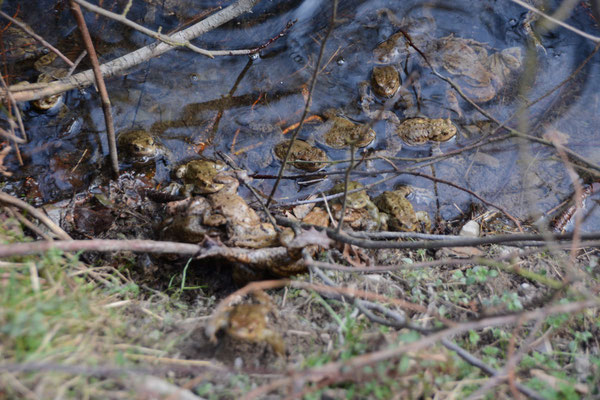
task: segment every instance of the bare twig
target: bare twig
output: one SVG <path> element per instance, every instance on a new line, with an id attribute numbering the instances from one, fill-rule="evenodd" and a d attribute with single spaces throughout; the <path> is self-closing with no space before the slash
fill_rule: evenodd
<path id="1" fill-rule="evenodd" d="M 49 242 L 43 241 L 23 243 L 14 243 L 6 245 L 0 245 L 0 257 L 7 257 L 17 255 L 26 255 L 43 253 L 53 249 L 58 249 L 65 252 L 82 251 L 95 251 L 104 252 L 127 251 L 155 253 L 161 254 L 170 253 L 182 255 L 194 255 L 201 251 L 203 247 L 193 244 L 145 240 L 69 240 L 67 241 L 55 241 Z"/>
<path id="2" fill-rule="evenodd" d="M 109 151 L 112 171 L 115 178 L 118 177 L 119 170 L 118 163 L 118 159 L 113 119 L 110 101 L 100 67 L 95 49 L 80 7 L 74 0 L 70 0 L 70 6 L 76 20 L 88 53 L 92 65 L 97 87 L 100 93 L 109 147 Z"/>
<path id="3" fill-rule="evenodd" d="M 20 130 L 23 137 L 22 139 L 26 141 L 28 140 L 18 106 L 15 99 L 9 91 L 5 81 L 0 73 L 0 83 L 2 87 L 7 94 L 8 102 L 8 110 L 14 110 L 18 124 Z M 23 166 L 24 164 L 22 159 L 17 141 L 13 141 L 15 148 L 16 154 L 20 165 Z M 11 134 L 14 137 L 14 124 L 10 124 Z"/>

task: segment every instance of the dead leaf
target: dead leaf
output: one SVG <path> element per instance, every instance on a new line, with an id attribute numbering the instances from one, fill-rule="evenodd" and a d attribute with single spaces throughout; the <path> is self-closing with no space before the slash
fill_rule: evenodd
<path id="1" fill-rule="evenodd" d="M 312 209 L 302 220 L 303 224 L 304 223 L 320 226 L 327 227 L 329 226 L 329 217 L 327 212 L 323 208 L 317 207 Z"/>

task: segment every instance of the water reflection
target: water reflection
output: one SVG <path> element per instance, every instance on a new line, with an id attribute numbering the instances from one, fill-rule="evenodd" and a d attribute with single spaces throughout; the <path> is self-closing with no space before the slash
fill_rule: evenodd
<path id="1" fill-rule="evenodd" d="M 195 43 L 205 48 L 238 48 L 258 46 L 280 31 L 288 20 L 299 20 L 289 34 L 261 52 L 261 58 L 249 62 L 247 57 L 222 57 L 212 60 L 179 49 L 140 65 L 123 77 L 108 81 L 117 129 L 144 128 L 157 135 L 173 155 L 172 164 L 198 155 L 198 144 L 208 144 L 202 155 L 212 157 L 217 150 L 228 153 L 252 173 L 275 174 L 280 164 L 271 157 L 270 147 L 287 137 L 282 130 L 298 121 L 305 101 L 305 91 L 315 64 L 318 48 L 329 19 L 329 2 L 309 0 L 259 4 L 253 13 L 205 35 Z M 527 42 L 521 26 L 526 11 L 510 2 L 472 2 L 462 1 L 426 3 L 416 1 L 394 2 L 371 0 L 342 2 L 338 23 L 328 43 L 311 110 L 319 115 L 331 107 L 361 123 L 370 120 L 360 109 L 358 86 L 369 79 L 374 66 L 373 49 L 398 31 L 397 21 L 411 19 L 427 20 L 425 48 L 445 37 L 464 38 L 472 51 L 499 55 L 503 49 L 518 48 L 525 54 Z M 570 195 L 573 186 L 553 149 L 537 144 L 507 140 L 451 157 L 422 171 L 465 187 L 502 206 L 518 217 L 526 217 L 534 211 L 546 211 Z M 107 154 L 101 110 L 95 95 L 74 93 L 67 95 L 65 116 L 58 121 L 42 114 L 28 113 L 26 122 L 32 141 L 21 149 L 30 166 L 19 170 L 14 159 L 6 160 L 19 177 L 36 174 L 46 202 L 82 189 L 93 174 L 85 172 L 77 182 L 55 177 L 65 169 L 55 161 L 56 152 L 68 155 L 70 168 L 81 158 L 82 171 L 92 171 Z M 486 86 L 458 60 L 461 68 L 451 73 L 442 63 L 437 65 L 441 72 L 471 89 L 493 88 L 494 92 L 479 105 L 500 122 L 513 114 L 524 98 L 535 99 L 571 75 L 593 49 L 592 44 L 567 30 L 557 29 L 541 38 L 546 52 L 533 52 L 524 62 L 536 59 L 533 81 L 524 86 L 518 74 L 511 74 L 502 85 Z M 561 131 L 570 148 L 595 162 L 600 163 L 599 140 L 595 132 L 599 116 L 598 59 L 597 55 L 577 76 L 554 93 L 531 107 L 519 126 L 516 119 L 508 125 L 539 137 L 549 130 Z M 411 76 L 416 77 L 408 88 L 418 107 L 409 113 L 400 103 L 390 109 L 401 119 L 409 116 L 450 117 L 460 131 L 456 140 L 439 147 L 404 148 L 399 156 L 425 156 L 458 149 L 489 133 L 485 116 L 458 97 L 459 110 L 447 96 L 448 85 L 435 76 L 414 51 L 397 66 L 404 83 Z M 403 174 L 381 186 L 375 193 L 393 188 L 397 183 L 410 184 L 438 199 L 415 205 L 448 220 L 467 208 L 473 198 L 461 190 Z M 129 17 L 152 28 L 174 29 L 215 4 L 211 2 L 192 2 L 194 7 L 182 8 L 168 2 L 135 1 Z M 88 21 L 97 38 L 111 44 L 102 51 L 105 60 L 151 41 L 138 33 L 98 18 Z M 61 10 L 55 19 L 40 26 L 40 32 L 58 42 L 65 34 L 68 10 Z M 294 181 L 286 181 L 277 195 L 282 199 L 297 199 L 315 191 L 315 187 L 299 187 Z M 568 22 L 586 31 L 594 31 L 595 23 L 583 9 L 577 7 Z M 381 151 L 389 134 L 385 123 L 375 123 L 377 138 L 370 148 Z M 361 164 L 360 169 L 374 171 L 390 167 L 384 160 Z M 333 160 L 350 158 L 348 152 L 325 149 Z M 588 230 L 600 221 L 600 213 L 594 212 L 588 223 Z M 271 181 L 256 181 L 258 187 L 269 193 Z M 18 1 L 4 1 L 3 8 L 14 9 Z M 169 181 L 169 172 L 162 172 L 154 179 Z M 307 138 L 314 126 L 309 124 L 300 137 Z M 53 1 L 41 1 L 41 8 L 53 8 Z M 345 165 L 332 165 L 327 171 L 340 171 Z M 411 166 L 411 162 L 397 162 L 400 168 Z M 36 16 L 24 14 L 23 18 L 35 22 Z M 325 190 L 332 184 L 325 182 L 318 188 Z M 374 107 L 383 107 L 381 98 Z M 69 128 L 75 119 L 78 127 Z M 50 151 L 39 150 L 45 144 Z"/>

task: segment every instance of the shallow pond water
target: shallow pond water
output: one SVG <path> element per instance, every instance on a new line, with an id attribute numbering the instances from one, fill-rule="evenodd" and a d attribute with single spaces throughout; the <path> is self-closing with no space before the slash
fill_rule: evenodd
<path id="1" fill-rule="evenodd" d="M 288 34 L 260 52 L 260 57 L 232 56 L 210 59 L 185 50 L 174 50 L 131 69 L 126 75 L 107 80 L 117 132 L 133 128 L 152 129 L 172 156 L 157 165 L 156 184 L 168 183 L 170 167 L 185 159 L 201 156 L 212 158 L 218 150 L 227 154 L 250 173 L 276 174 L 280 165 L 272 156 L 271 147 L 290 136 L 281 130 L 299 121 L 305 102 L 305 95 L 331 15 L 330 1 L 306 0 L 302 1 L 262 1 L 252 12 L 193 41 L 196 45 L 209 49 L 253 48 L 276 36 L 290 20 L 298 20 Z M 318 115 L 333 107 L 357 123 L 370 121 L 359 107 L 359 84 L 369 79 L 374 65 L 372 50 L 399 29 L 380 11 L 388 7 L 395 17 L 433 20 L 428 32 L 433 40 L 451 35 L 488 44 L 490 52 L 518 46 L 526 54 L 528 40 L 521 29 L 526 10 L 507 0 L 480 2 L 464 1 L 441 2 L 341 1 L 337 23 L 327 41 L 310 112 Z M 26 164 L 21 168 L 12 154 L 4 161 L 19 182 L 31 175 L 37 182 L 28 192 L 48 203 L 85 189 L 102 171 L 108 151 L 101 108 L 93 88 L 67 93 L 64 108 L 56 115 L 43 115 L 24 105 L 25 123 L 31 142 L 20 147 Z M 546 212 L 570 196 L 574 189 L 565 167 L 551 147 L 510 138 L 459 154 L 418 171 L 459 185 L 500 206 L 518 218 Z M 524 116 L 507 124 L 538 138 L 550 131 L 558 131 L 570 149 L 596 163 L 600 163 L 600 102 L 599 55 L 595 55 L 573 80 L 530 108 Z M 528 71 L 535 69 L 529 82 L 514 74 L 492 100 L 479 105 L 500 122 L 516 112 L 523 99 L 537 99 L 571 74 L 593 50 L 594 43 L 559 27 L 541 38 L 545 49 L 531 52 L 537 58 Z M 489 131 L 486 117 L 460 99 L 461 116 L 447 101 L 447 84 L 432 74 L 428 67 L 414 60 L 405 64 L 401 77 L 415 81 L 408 89 L 418 96 L 419 114 L 430 117 L 450 117 L 459 130 L 455 139 L 437 146 L 404 147 L 398 157 L 425 157 L 466 147 Z M 415 208 L 449 220 L 467 209 L 474 197 L 464 191 L 420 177 L 381 171 L 392 168 L 387 161 L 378 160 L 360 165 L 357 170 L 374 173 L 359 179 L 366 185 L 387 176 L 391 179 L 369 191 L 373 196 L 402 183 L 416 187 Z M 230 3 L 217 1 L 183 1 L 135 0 L 128 16 L 142 25 L 167 32 L 204 11 Z M 68 49 L 69 35 L 75 28 L 68 11 L 51 1 L 40 1 L 39 10 L 33 11 L 24 6 L 29 2 L 5 0 L 1 9 L 19 16 L 52 42 Z M 85 12 L 103 62 L 153 42 L 141 34 Z M 299 186 L 297 180 L 283 180 L 275 199 L 284 204 L 330 188 L 343 175 L 334 175 L 315 185 Z M 567 22 L 591 34 L 600 35 L 599 28 L 583 2 L 576 7 Z M 386 145 L 386 123 L 378 122 L 373 125 L 378 137 L 367 150 L 382 150 Z M 593 231 L 600 223 L 600 211 L 592 207 L 599 194 L 588 199 L 587 210 L 592 210 L 584 230 Z M 350 159 L 349 150 L 325 149 L 332 160 Z M 255 187 L 268 194 L 273 186 L 273 179 L 255 179 Z M 102 6 L 119 13 L 125 1 L 104 0 Z M 30 70 L 7 64 L 9 74 L 33 74 Z M 298 137 L 307 140 L 316 125 L 310 122 Z M 347 164 L 333 164 L 326 172 L 343 171 Z M 414 162 L 396 161 L 398 168 L 410 167 Z M 401 118 L 406 117 L 400 105 L 392 109 Z M 288 175 L 301 172 L 290 167 Z"/>

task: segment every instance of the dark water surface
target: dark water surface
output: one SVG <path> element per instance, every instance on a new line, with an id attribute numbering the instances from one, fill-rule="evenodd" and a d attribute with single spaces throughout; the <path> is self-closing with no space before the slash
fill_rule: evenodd
<path id="1" fill-rule="evenodd" d="M 281 130 L 299 120 L 305 103 L 303 92 L 308 87 L 331 11 L 329 1 L 263 1 L 250 13 L 194 41 L 196 45 L 208 49 L 254 48 L 280 32 L 288 21 L 297 20 L 291 31 L 252 59 L 246 56 L 207 58 L 186 50 L 175 50 L 135 67 L 125 75 L 107 80 L 117 132 L 132 128 L 154 129 L 173 157 L 157 166 L 156 183 L 167 183 L 169 167 L 184 159 L 198 156 L 199 143 L 208 144 L 201 156 L 212 157 L 216 151 L 223 151 L 251 173 L 276 174 L 280 164 L 270 156 L 272 146 L 290 135 L 282 135 Z M 314 114 L 335 107 L 357 122 L 368 122 L 358 107 L 358 84 L 369 79 L 373 65 L 372 50 L 398 29 L 377 11 L 387 7 L 399 18 L 433 16 L 432 37 L 439 38 L 452 34 L 486 43 L 495 50 L 518 46 L 525 54 L 528 42 L 521 26 L 526 11 L 508 0 L 431 2 L 425 1 L 341 1 L 337 25 L 328 40 L 311 110 Z M 67 93 L 65 107 L 56 115 L 43 115 L 25 106 L 25 121 L 30 142 L 20 147 L 26 164 L 19 168 L 13 153 L 4 161 L 19 182 L 29 175 L 38 181 L 39 196 L 47 203 L 85 189 L 97 176 L 108 152 L 100 103 L 93 88 Z M 570 196 L 574 187 L 555 151 L 542 145 L 507 140 L 457 155 L 420 171 L 464 186 L 520 218 L 549 210 Z M 595 55 L 574 80 L 532 107 L 520 123 L 513 121 L 508 125 L 538 137 L 549 131 L 559 131 L 570 149 L 600 164 L 600 102 L 599 55 Z M 518 75 L 492 100 L 480 106 L 500 121 L 511 116 L 524 98 L 535 99 L 569 76 L 593 50 L 594 43 L 560 27 L 541 37 L 545 52 L 538 49 L 533 82 L 522 84 Z M 444 95 L 448 85 L 431 74 L 426 67 L 415 63 L 408 72 L 417 72 L 423 114 L 433 117 L 450 117 L 460 131 L 456 138 L 437 149 L 404 147 L 398 157 L 423 157 L 464 147 L 483 135 L 476 122 L 485 125 L 486 118 L 460 99 L 462 117 L 450 109 Z M 37 1 L 33 10 L 30 1 L 4 1 L 2 10 L 18 15 L 52 43 L 77 55 L 69 36 L 76 28 L 68 10 L 50 1 Z M 373 196 L 400 183 L 415 186 L 414 208 L 437 212 L 447 220 L 466 210 L 472 199 L 469 193 L 421 178 L 401 174 L 369 191 Z M 189 1 L 135 0 L 128 17 L 152 29 L 167 32 L 205 10 L 231 3 L 218 1 Z M 153 41 L 147 37 L 104 18 L 85 14 L 103 63 Z M 299 186 L 295 180 L 284 180 L 276 198 L 283 202 L 296 200 L 330 188 L 339 175 L 313 186 Z M 582 2 L 566 22 L 595 36 L 600 34 L 596 23 Z M 18 75 L 34 73 L 13 65 L 4 65 L 3 71 L 14 84 Z M 385 146 L 385 123 L 374 124 L 378 137 L 370 147 L 377 150 Z M 596 230 L 600 223 L 600 212 L 594 209 L 585 224 L 586 231 Z M 390 169 L 388 162 L 375 161 L 357 169 L 374 171 Z M 125 1 L 103 0 L 102 6 L 120 13 Z M 255 180 L 256 187 L 269 194 L 273 180 Z M 333 160 L 349 159 L 349 151 L 327 151 Z M 367 184 L 388 175 L 377 173 L 359 180 Z M 346 164 L 335 164 L 326 171 L 341 171 Z M 587 210 L 592 210 L 598 194 L 588 200 Z M 306 139 L 313 124 L 299 134 Z M 398 161 L 401 168 L 412 164 Z M 402 109 L 393 110 L 402 118 Z"/>

